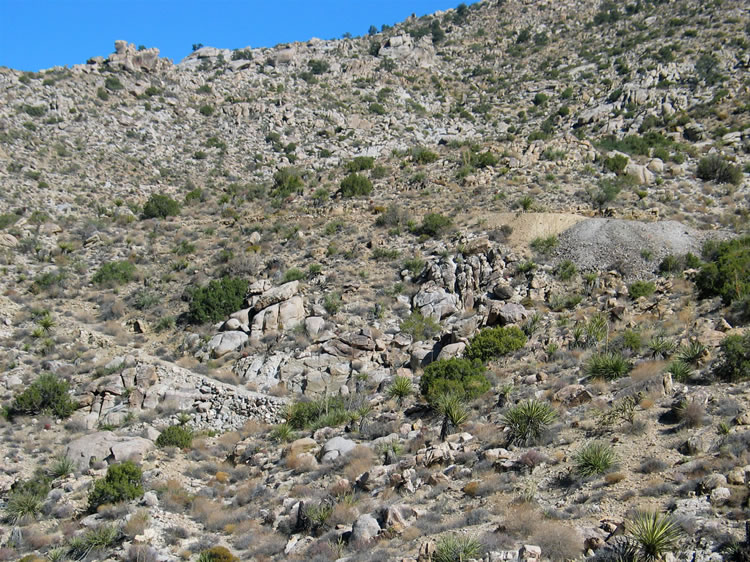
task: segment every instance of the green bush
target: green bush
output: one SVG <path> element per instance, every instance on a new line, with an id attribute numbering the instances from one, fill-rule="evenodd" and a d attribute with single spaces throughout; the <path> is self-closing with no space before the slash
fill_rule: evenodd
<path id="1" fill-rule="evenodd" d="M 111 91 L 115 91 L 122 90 L 124 87 L 120 81 L 116 76 L 108 76 L 105 80 L 105 88 Z"/>
<path id="2" fill-rule="evenodd" d="M 121 261 L 111 262 L 104 263 L 92 277 L 92 282 L 99 285 L 113 286 L 117 285 L 126 284 L 134 279 L 136 272 L 136 268 L 134 264 L 126 259 Z"/>
<path id="3" fill-rule="evenodd" d="M 205 550 L 201 551 L 197 562 L 234 562 L 238 560 L 226 547 L 220 546 L 215 546 Z"/>
<path id="4" fill-rule="evenodd" d="M 202 115 L 207 117 L 212 115 L 215 111 L 214 107 L 210 105 L 202 105 L 199 109 L 199 111 Z"/>
<path id="5" fill-rule="evenodd" d="M 51 373 L 43 373 L 27 388 L 15 397 L 9 409 L 9 415 L 34 415 L 44 413 L 48 413 L 61 418 L 68 418 L 78 406 L 69 395 L 70 384 Z"/>
<path id="6" fill-rule="evenodd" d="M 750 378 L 750 332 L 746 332 L 743 336 L 738 334 L 728 336 L 720 343 L 720 360 L 718 364 L 714 369 L 714 372 L 720 379 L 731 382 L 745 380 Z"/>
<path id="7" fill-rule="evenodd" d="M 168 196 L 163 194 L 152 194 L 146 203 L 143 208 L 142 216 L 146 219 L 155 218 L 164 218 L 178 215 L 180 211 L 180 204 L 176 201 Z"/>
<path id="8" fill-rule="evenodd" d="M 618 174 L 618 175 L 623 173 L 628 163 L 629 159 L 625 156 L 620 154 L 616 154 L 615 156 L 604 159 L 603 164 L 604 168 L 609 171 Z"/>
<path id="9" fill-rule="evenodd" d="M 193 431 L 188 427 L 182 424 L 170 426 L 163 430 L 159 435 L 155 443 L 157 447 L 161 448 L 166 447 L 177 447 L 181 449 L 186 449 L 192 447 Z"/>
<path id="10" fill-rule="evenodd" d="M 571 260 L 567 259 L 557 265 L 554 271 L 557 278 L 561 281 L 568 281 L 572 279 L 577 273 L 577 268 L 575 264 Z"/>
<path id="11" fill-rule="evenodd" d="M 418 164 L 427 164 L 435 162 L 438 158 L 437 154 L 425 148 L 421 147 L 416 147 L 412 149 L 411 154 L 413 161 Z"/>
<path id="12" fill-rule="evenodd" d="M 515 326 L 501 327 L 487 328 L 481 331 L 474 336 L 467 347 L 465 355 L 470 359 L 477 359 L 485 361 L 502 356 L 522 348 L 526 342 L 526 337 L 522 330 Z"/>
<path id="13" fill-rule="evenodd" d="M 559 241 L 556 235 L 552 235 L 545 237 L 538 237 L 533 239 L 530 243 L 531 249 L 544 256 L 549 255 L 558 245 Z"/>
<path id="14" fill-rule="evenodd" d="M 273 176 L 274 184 L 270 194 L 274 197 L 285 198 L 295 193 L 301 193 L 304 187 L 304 183 L 300 172 L 296 168 L 286 167 L 278 170 Z"/>
<path id="15" fill-rule="evenodd" d="M 451 358 L 451 359 L 435 361 L 426 367 L 420 381 L 420 393 L 431 401 L 443 394 L 452 394 L 468 400 L 476 398 L 490 389 L 490 384 L 484 374 L 485 367 L 481 360 L 473 360 L 462 358 Z"/>
<path id="16" fill-rule="evenodd" d="M 402 332 L 410 335 L 414 341 L 422 341 L 432 339 L 435 335 L 439 334 L 441 329 L 439 323 L 430 317 L 424 317 L 420 312 L 413 312 L 405 319 L 400 323 L 400 329 Z"/>
<path id="17" fill-rule="evenodd" d="M 0 231 L 16 223 L 21 216 L 15 213 L 7 213 L 5 214 L 0 214 Z"/>
<path id="18" fill-rule="evenodd" d="M 142 470 L 130 460 L 122 463 L 110 465 L 104 478 L 95 481 L 88 497 L 88 508 L 90 512 L 95 512 L 99 506 L 106 504 L 112 504 L 140 498 L 144 492 L 142 485 Z"/>
<path id="19" fill-rule="evenodd" d="M 233 312 L 241 309 L 243 305 L 248 283 L 243 279 L 228 277 L 224 277 L 219 280 L 213 280 L 205 287 L 198 288 L 192 291 L 187 318 L 190 323 L 201 324 L 208 322 L 217 322 L 223 319 Z"/>
<path id="20" fill-rule="evenodd" d="M 509 430 L 511 442 L 523 445 L 530 445 L 538 442 L 546 430 L 557 417 L 555 410 L 547 403 L 532 399 L 518 404 L 509 409 L 503 417 L 503 422 Z"/>
<path id="21" fill-rule="evenodd" d="M 579 476 L 586 477 L 595 476 L 607 472 L 615 463 L 617 459 L 612 447 L 605 443 L 597 442 L 591 442 L 583 447 L 574 457 L 575 471 Z"/>
<path id="22" fill-rule="evenodd" d="M 608 380 L 613 380 L 621 377 L 627 374 L 630 370 L 632 366 L 619 352 L 606 352 L 602 353 L 596 353 L 591 356 L 585 367 L 586 374 L 591 377 L 601 377 Z"/>
<path id="23" fill-rule="evenodd" d="M 416 230 L 416 234 L 424 235 L 436 238 L 442 235 L 446 230 L 452 226 L 452 219 L 441 214 L 437 213 L 429 213 L 424 217 L 421 225 Z"/>
<path id="24" fill-rule="evenodd" d="M 340 293 L 335 291 L 326 295 L 323 300 L 323 306 L 327 313 L 332 316 L 336 314 L 340 310 L 343 303 Z"/>
<path id="25" fill-rule="evenodd" d="M 340 191 L 343 197 L 365 196 L 370 194 L 373 188 L 370 180 L 364 176 L 352 173 L 343 179 L 340 185 Z"/>
<path id="26" fill-rule="evenodd" d="M 40 470 L 37 470 L 31 479 L 20 481 L 12 485 L 7 501 L 5 505 L 6 517 L 8 521 L 15 525 L 26 520 L 35 518 L 40 514 L 43 503 L 50 490 L 50 478 Z"/>
<path id="27" fill-rule="evenodd" d="M 696 285 L 702 298 L 721 296 L 724 304 L 730 304 L 736 300 L 740 300 L 750 295 L 750 235 L 719 243 L 707 244 L 704 250 L 704 257 L 707 261 L 702 267 L 696 279 Z"/>
<path id="28" fill-rule="evenodd" d="M 346 164 L 346 170 L 350 173 L 354 173 L 362 171 L 369 170 L 373 169 L 375 159 L 372 157 L 362 156 L 358 156 L 351 161 Z"/>
<path id="29" fill-rule="evenodd" d="M 387 390 L 387 395 L 389 398 L 396 399 L 399 405 L 403 404 L 404 399 L 411 395 L 413 391 L 411 378 L 404 376 L 396 376 Z"/>
<path id="30" fill-rule="evenodd" d="M 333 396 L 313 400 L 296 402 L 289 406 L 286 412 L 286 423 L 293 429 L 317 429 L 323 427 L 333 427 L 348 422 L 352 417 L 346 406 L 344 399 L 339 396 Z"/>
<path id="31" fill-rule="evenodd" d="M 743 173 L 740 167 L 731 164 L 718 155 L 714 154 L 705 157 L 700 160 L 697 167 L 697 177 L 708 182 L 712 180 L 718 183 L 729 183 L 737 185 L 742 182 Z"/>
<path id="32" fill-rule="evenodd" d="M 298 268 L 291 268 L 285 272 L 283 280 L 284 283 L 304 279 L 306 276 L 305 272 Z"/>
<path id="33" fill-rule="evenodd" d="M 643 281 L 636 281 L 629 286 L 628 289 L 629 294 L 632 299 L 635 300 L 641 297 L 648 297 L 652 295 L 655 290 L 655 286 L 653 282 Z"/>

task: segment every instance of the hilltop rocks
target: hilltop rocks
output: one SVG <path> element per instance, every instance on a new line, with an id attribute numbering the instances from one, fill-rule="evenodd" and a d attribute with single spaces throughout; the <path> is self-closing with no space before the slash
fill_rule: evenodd
<path id="1" fill-rule="evenodd" d="M 151 48 L 138 50 L 134 44 L 130 44 L 123 40 L 117 40 L 115 43 L 115 52 L 108 57 L 105 64 L 113 70 L 125 70 L 129 72 L 144 71 L 153 72 L 165 70 L 171 66 L 171 60 L 158 58 L 160 52 L 158 48 Z"/>
<path id="2" fill-rule="evenodd" d="M 431 40 L 427 37 L 423 37 L 416 41 L 409 35 L 404 34 L 392 37 L 379 49 L 378 56 L 391 59 L 412 62 L 423 68 L 429 68 L 434 64 L 435 50 Z"/>

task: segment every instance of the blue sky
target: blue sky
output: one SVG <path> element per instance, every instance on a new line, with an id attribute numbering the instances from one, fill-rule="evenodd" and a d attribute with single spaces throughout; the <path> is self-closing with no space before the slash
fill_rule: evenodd
<path id="1" fill-rule="evenodd" d="M 106 56 L 114 50 L 114 41 L 119 38 L 138 45 L 160 48 L 162 55 L 177 62 L 189 54 L 194 43 L 226 48 L 273 46 L 278 43 L 307 40 L 312 37 L 337 38 L 346 32 L 356 35 L 365 34 L 371 25 L 394 24 L 414 13 L 420 15 L 456 7 L 462 0 L 138 0 L 0 0 L 0 65 L 21 70 L 36 71 L 54 66 L 84 63 L 90 56 Z M 463 0 L 467 5 L 475 2 L 471 0 Z"/>

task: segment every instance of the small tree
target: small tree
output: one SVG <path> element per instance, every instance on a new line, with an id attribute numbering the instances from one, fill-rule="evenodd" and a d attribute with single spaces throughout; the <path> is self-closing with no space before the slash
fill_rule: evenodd
<path id="1" fill-rule="evenodd" d="M 104 478 L 95 481 L 88 498 L 88 507 L 90 512 L 95 512 L 99 506 L 127 501 L 141 497 L 144 492 L 142 485 L 142 470 L 130 460 L 119 464 L 110 465 Z"/>

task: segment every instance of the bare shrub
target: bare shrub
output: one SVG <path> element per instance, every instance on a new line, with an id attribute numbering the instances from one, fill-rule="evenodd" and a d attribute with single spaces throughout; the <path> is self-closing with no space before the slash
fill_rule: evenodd
<path id="1" fill-rule="evenodd" d="M 532 536 L 532 543 L 541 547 L 546 559 L 553 560 L 570 560 L 578 558 L 581 554 L 583 549 L 583 543 L 582 539 L 576 530 L 564 524 L 552 521 L 540 521 L 535 533 Z"/>

